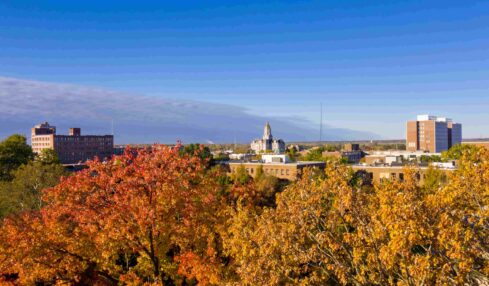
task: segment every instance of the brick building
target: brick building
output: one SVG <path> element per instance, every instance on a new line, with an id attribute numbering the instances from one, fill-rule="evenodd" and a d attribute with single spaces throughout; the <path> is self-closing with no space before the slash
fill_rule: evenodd
<path id="1" fill-rule="evenodd" d="M 407 122 L 407 134 L 406 147 L 408 151 L 421 151 L 435 153 L 439 153 L 448 150 L 453 146 L 462 142 L 462 124 L 454 123 L 451 119 L 427 115 L 419 115 L 416 121 L 411 121 Z"/>
<path id="2" fill-rule="evenodd" d="M 371 166 L 353 165 L 352 168 L 355 172 L 364 174 L 364 178 L 368 183 L 379 184 L 383 182 L 390 181 L 404 181 L 405 177 L 406 166 Z M 419 185 L 424 185 L 427 173 L 429 169 L 428 167 L 416 167 L 415 170 L 416 178 Z M 454 168 L 442 168 L 438 167 L 436 168 L 447 174 L 454 171 Z"/>
<path id="3" fill-rule="evenodd" d="M 294 181 L 300 178 L 305 168 L 318 169 L 324 169 L 327 163 L 323 162 L 314 162 L 310 161 L 304 162 L 293 162 L 285 155 L 263 155 L 265 158 L 261 161 L 253 161 L 249 162 L 241 161 L 232 161 L 222 162 L 222 164 L 227 170 L 228 174 L 233 174 L 240 166 L 244 167 L 248 174 L 252 177 L 256 176 L 258 168 L 262 168 L 264 173 L 270 175 L 274 176 L 280 179 L 286 179 L 284 180 Z"/>
<path id="4" fill-rule="evenodd" d="M 97 157 L 102 160 L 109 158 L 113 155 L 114 140 L 113 135 L 81 135 L 81 128 L 70 128 L 69 135 L 60 135 L 56 134 L 56 126 L 50 126 L 48 122 L 44 122 L 33 127 L 31 131 L 31 142 L 34 153 L 39 153 L 44 149 L 51 149 L 55 150 L 62 164 L 73 164 L 82 163 Z"/>

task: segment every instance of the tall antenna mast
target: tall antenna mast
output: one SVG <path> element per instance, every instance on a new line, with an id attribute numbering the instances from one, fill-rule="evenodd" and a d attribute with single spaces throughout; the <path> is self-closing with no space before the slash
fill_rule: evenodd
<path id="1" fill-rule="evenodd" d="M 320 118 L 319 139 L 320 144 L 322 141 L 322 136 L 323 120 L 323 110 L 322 101 L 320 104 Z"/>
<path id="2" fill-rule="evenodd" d="M 114 121 L 112 118 L 111 123 L 111 135 L 114 136 Z"/>

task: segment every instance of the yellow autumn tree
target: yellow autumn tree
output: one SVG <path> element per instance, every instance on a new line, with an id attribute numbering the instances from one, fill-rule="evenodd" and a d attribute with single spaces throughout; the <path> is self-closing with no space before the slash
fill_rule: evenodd
<path id="1" fill-rule="evenodd" d="M 470 149 L 462 153 L 458 169 L 449 176 L 449 184 L 429 197 L 427 201 L 433 216 L 436 220 L 432 227 L 437 231 L 436 238 L 438 249 L 436 249 L 441 264 L 439 269 L 440 277 L 438 283 L 457 284 L 467 283 L 485 285 L 489 285 L 489 150 L 482 148 L 476 148 L 476 150 Z"/>
<path id="2" fill-rule="evenodd" d="M 481 149 L 475 156 L 473 152 L 462 158 L 459 170 L 450 174 L 446 184 L 433 184 L 429 189 L 419 185 L 417 169 L 406 169 L 404 180 L 383 183 L 372 188 L 363 187 L 349 168 L 336 164 L 331 164 L 326 168 L 324 176 L 314 177 L 309 173 L 278 196 L 276 209 L 265 209 L 262 213 L 250 208 L 239 207 L 232 216 L 225 247 L 234 261 L 240 284 L 247 285 L 454 285 L 462 284 L 481 285 L 488 282 L 488 212 L 489 152 Z"/>
<path id="3" fill-rule="evenodd" d="M 325 178 L 312 176 L 312 172 L 305 172 L 302 179 L 277 196 L 277 209 L 266 209 L 261 215 L 249 208 L 239 208 L 233 217 L 226 246 L 230 255 L 236 259 L 236 267 L 241 283 L 245 285 L 321 285 L 340 282 L 347 283 L 352 279 L 352 250 L 344 239 L 345 234 L 353 231 L 351 223 L 352 217 L 351 211 L 357 208 L 354 204 L 362 202 L 364 196 L 359 188 L 352 186 L 352 172 L 342 165 L 335 165 L 327 169 Z"/>

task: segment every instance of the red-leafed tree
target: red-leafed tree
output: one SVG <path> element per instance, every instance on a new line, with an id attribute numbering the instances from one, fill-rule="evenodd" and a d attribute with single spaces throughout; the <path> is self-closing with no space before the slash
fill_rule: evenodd
<path id="1" fill-rule="evenodd" d="M 89 163 L 89 168 L 65 179 L 56 187 L 45 190 L 43 197 L 46 205 L 40 211 L 27 213 L 4 220 L 0 237 L 0 270 L 5 281 L 10 279 L 22 284 L 65 282 L 97 285 L 154 283 L 159 284 L 217 284 L 222 274 L 221 241 L 218 231 L 225 219 L 222 205 L 225 200 L 220 197 L 224 192 L 201 158 L 179 153 L 178 148 L 155 145 L 151 148 L 137 152 L 126 150 L 125 154 L 105 163 L 97 161 Z"/>

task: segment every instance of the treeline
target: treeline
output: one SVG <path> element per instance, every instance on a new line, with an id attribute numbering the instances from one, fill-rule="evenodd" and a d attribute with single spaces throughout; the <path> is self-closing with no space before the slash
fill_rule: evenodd
<path id="1" fill-rule="evenodd" d="M 37 156 L 33 153 L 32 149 L 26 142 L 26 138 L 21 135 L 13 135 L 0 143 L 0 219 L 12 213 L 17 213 L 23 211 L 38 210 L 42 207 L 41 192 L 43 189 L 57 185 L 61 177 L 67 174 L 59 163 L 56 153 L 52 149 L 47 149 Z"/>
<path id="2" fill-rule="evenodd" d="M 156 145 L 152 148 L 135 152 L 130 150 L 108 162 L 90 162 L 89 168 L 62 179 L 60 183 L 42 192 L 41 207 L 11 213 L 0 225 L 0 275 L 2 283 L 16 285 L 47 285 L 62 284 L 85 285 L 397 285 L 483 285 L 489 281 L 489 150 L 480 149 L 462 154 L 459 169 L 446 180 L 434 181 L 422 187 L 417 185 L 415 170 L 408 170 L 404 182 L 390 182 L 372 187 L 345 165 L 330 163 L 324 172 L 306 172 L 300 181 L 285 186 L 275 178 L 260 173 L 254 181 L 242 169 L 230 177 L 219 167 L 210 165 L 202 149 L 191 148 L 185 153 L 179 149 Z"/>

